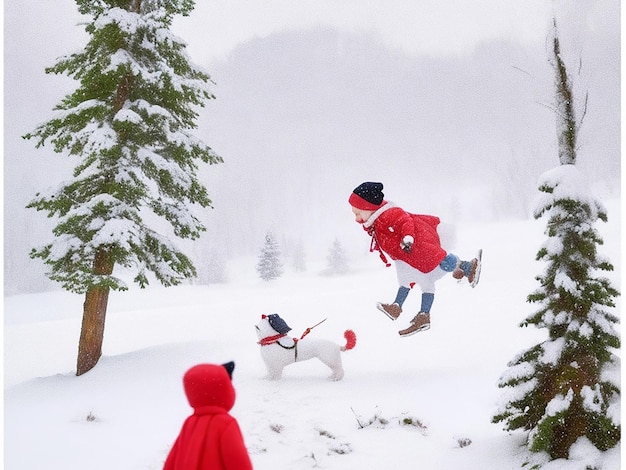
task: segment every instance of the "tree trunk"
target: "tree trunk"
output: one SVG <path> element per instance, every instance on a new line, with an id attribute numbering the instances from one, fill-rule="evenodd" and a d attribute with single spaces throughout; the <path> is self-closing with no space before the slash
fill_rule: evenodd
<path id="1" fill-rule="evenodd" d="M 571 81 L 568 76 L 567 69 L 561 56 L 560 43 L 558 36 L 558 32 L 556 19 L 553 19 L 554 30 L 553 45 L 554 66 L 556 74 L 556 106 L 558 149 L 560 163 L 564 165 L 576 163 L 577 151 L 576 147 L 577 133 L 577 122 L 574 109 L 574 100 Z"/>
<path id="2" fill-rule="evenodd" d="M 77 371 L 76 375 L 80 376 L 93 368 L 101 357 L 107 307 L 110 287 L 93 287 L 87 291 L 85 299 L 77 363 Z M 113 116 L 122 108 L 128 99 L 134 83 L 134 77 L 129 73 L 119 81 L 113 103 Z M 108 275 L 112 274 L 114 263 L 109 252 L 106 247 L 99 247 L 96 253 L 94 263 L 94 275 Z M 140 12 L 141 0 L 131 0 L 129 11 Z M 126 141 L 126 131 L 122 131 L 118 136 L 119 141 Z M 107 181 L 112 182 L 114 177 L 107 175 Z"/>
<path id="3" fill-rule="evenodd" d="M 95 287 L 87 291 L 84 304 L 82 324 L 78 350 L 77 367 L 76 375 L 79 376 L 91 370 L 97 363 L 102 353 L 102 348 L 104 333 L 106 313 L 110 288 L 106 287 Z M 114 263 L 111 261 L 109 252 L 105 248 L 100 248 L 96 254 L 94 262 L 94 273 L 100 275 L 111 275 Z"/>

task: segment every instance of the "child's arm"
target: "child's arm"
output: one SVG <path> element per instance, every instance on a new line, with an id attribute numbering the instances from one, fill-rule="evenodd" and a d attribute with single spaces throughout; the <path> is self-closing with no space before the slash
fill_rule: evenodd
<path id="1" fill-rule="evenodd" d="M 402 210 L 399 213 L 393 228 L 399 232 L 400 246 L 404 251 L 409 252 L 415 240 L 415 234 L 416 230 L 412 214 Z"/>

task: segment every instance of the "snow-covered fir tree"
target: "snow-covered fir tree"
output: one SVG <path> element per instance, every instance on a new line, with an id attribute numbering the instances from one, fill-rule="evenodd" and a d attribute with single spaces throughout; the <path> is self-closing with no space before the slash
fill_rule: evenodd
<path id="1" fill-rule="evenodd" d="M 561 55 L 555 25 L 553 57 L 556 75 L 560 167 L 547 172 L 540 178 L 539 186 L 542 196 L 535 210 L 535 218 L 547 217 L 546 241 L 537 254 L 537 259 L 546 262 L 545 272 L 536 278 L 540 285 L 528 298 L 529 302 L 539 304 L 540 308 L 523 322 L 522 326 L 533 325 L 547 330 L 548 339 L 519 354 L 509 363 L 509 369 L 500 379 L 499 387 L 511 389 L 505 404 L 493 418 L 493 422 L 505 422 L 507 430 L 523 429 L 528 432 L 528 448 L 540 457 L 530 459 L 536 468 L 541 466 L 543 455 L 548 460 L 569 458 L 571 447 L 578 443 L 589 442 L 602 452 L 617 445 L 620 440 L 620 360 L 616 353 L 620 345 L 619 335 L 615 327 L 619 320 L 612 311 L 615 307 L 614 298 L 620 294 L 602 273 L 614 270 L 611 262 L 599 254 L 597 248 L 604 243 L 594 226 L 599 220 L 607 222 L 607 214 L 601 203 L 587 191 L 585 180 L 576 167 L 576 131 L 578 127 L 575 117 L 571 87 Z M 586 468 L 595 468 L 592 463 Z"/>
<path id="2" fill-rule="evenodd" d="M 72 178 L 53 189 L 38 194 L 28 207 L 44 211 L 58 220 L 51 243 L 32 251 L 31 257 L 42 259 L 50 268 L 49 277 L 71 292 L 86 294 L 77 371 L 78 375 L 92 368 L 100 357 L 109 290 L 126 290 L 126 284 L 112 273 L 117 265 L 136 272 L 135 282 L 144 288 L 152 275 L 166 286 L 178 284 L 182 279 L 194 276 L 196 272 L 191 260 L 171 242 L 174 237 L 196 239 L 205 228 L 190 208 L 212 206 L 207 191 L 197 177 L 198 163 L 214 164 L 222 160 L 213 150 L 190 132 L 196 127 L 197 108 L 213 97 L 209 75 L 191 63 L 185 51 L 186 45 L 169 30 L 175 15 L 188 15 L 194 7 L 193 0 L 76 0 L 80 13 L 89 18 L 85 28 L 89 38 L 84 50 L 61 58 L 46 73 L 65 74 L 77 80 L 80 86 L 57 105 L 52 118 L 24 137 L 36 140 L 37 147 L 50 143 L 56 152 L 67 154 L 78 159 Z"/>
<path id="3" fill-rule="evenodd" d="M 506 422 L 506 430 L 523 429 L 529 432 L 529 449 L 536 452 L 545 452 L 553 459 L 568 457 L 570 447 L 583 436 L 601 451 L 616 446 L 620 439 L 619 397 L 620 393 L 619 368 L 620 361 L 615 353 L 621 344 L 615 325 L 619 319 L 610 311 L 615 305 L 612 299 L 619 294 L 607 278 L 600 276 L 603 271 L 612 271 L 613 265 L 597 253 L 597 246 L 603 243 L 594 225 L 597 220 L 607 221 L 607 217 L 602 205 L 581 190 L 586 184 L 574 165 L 564 165 L 543 175 L 540 188 L 544 197 L 534 213 L 536 217 L 546 216 L 548 239 L 538 252 L 537 258 L 548 263 L 545 272 L 537 278 L 541 286 L 528 297 L 529 302 L 541 304 L 539 310 L 525 320 L 521 326 L 533 325 L 547 330 L 548 339 L 521 353 L 509 365 L 510 369 L 502 376 L 499 386 L 512 388 L 508 402 L 494 418 L 494 422 Z"/>
<path id="4" fill-rule="evenodd" d="M 279 246 L 271 232 L 267 232 L 264 244 L 262 248 L 256 268 L 257 272 L 262 280 L 267 281 L 279 278 L 283 273 L 283 268 L 281 251 Z"/>
<path id="5" fill-rule="evenodd" d="M 332 275 L 338 275 L 347 273 L 349 269 L 348 260 L 342 245 L 338 239 L 335 239 L 329 250 L 327 257 L 327 268 L 326 273 Z"/>

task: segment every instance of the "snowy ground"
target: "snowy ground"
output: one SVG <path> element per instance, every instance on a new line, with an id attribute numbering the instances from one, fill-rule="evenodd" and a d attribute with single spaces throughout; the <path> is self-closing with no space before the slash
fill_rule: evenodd
<path id="1" fill-rule="evenodd" d="M 375 254 L 364 254 L 351 274 L 339 277 L 319 276 L 322 266 L 266 283 L 257 279 L 252 259 L 229 268 L 231 282 L 219 285 L 136 290 L 111 294 L 103 357 L 95 369 L 81 377 L 74 376 L 82 297 L 61 292 L 5 297 L 4 449 L 6 470 L 63 469 L 159 469 L 190 410 L 183 394 L 181 376 L 194 363 L 237 361 L 233 380 L 239 397 L 231 413 L 238 420 L 256 470 L 417 468 L 455 470 L 516 469 L 524 462 L 523 434 L 505 432 L 489 422 L 503 393 L 495 384 L 513 355 L 542 338 L 543 331 L 519 328 L 517 324 L 535 309 L 524 299 L 537 286 L 534 277 L 544 268 L 533 259 L 543 239 L 543 220 L 458 227 L 458 254 L 467 258 L 479 245 L 485 249 L 483 275 L 476 290 L 449 277 L 440 281 L 432 315 L 432 330 L 401 339 L 396 332 L 407 324 L 419 307 L 419 292 L 413 292 L 405 305 L 405 312 L 395 324 L 375 309 L 375 301 L 392 301 L 396 288 L 394 269 L 385 269 Z M 289 366 L 280 382 L 266 381 L 253 327 L 263 313 L 278 313 L 290 324 L 294 337 L 324 318 L 329 319 L 310 334 L 343 342 L 342 331 L 351 327 L 359 338 L 355 349 L 343 354 L 345 377 L 340 383 L 327 380 L 328 369 L 316 360 Z M 614 283 L 620 287 L 619 202 L 609 203 L 609 224 L 600 227 L 606 243 L 600 250 L 615 263 Z M 620 468 L 619 448 L 596 456 L 582 445 L 575 450 L 606 470 Z M 575 470 L 584 468 L 579 461 L 559 461 L 544 468 Z"/>

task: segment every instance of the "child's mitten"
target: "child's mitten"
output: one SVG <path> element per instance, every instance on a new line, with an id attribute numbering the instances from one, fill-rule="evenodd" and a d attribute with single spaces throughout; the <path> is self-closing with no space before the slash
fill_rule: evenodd
<path id="1" fill-rule="evenodd" d="M 408 253 L 411 251 L 412 246 L 414 242 L 414 238 L 410 235 L 406 235 L 403 239 L 400 245 L 403 250 Z"/>

